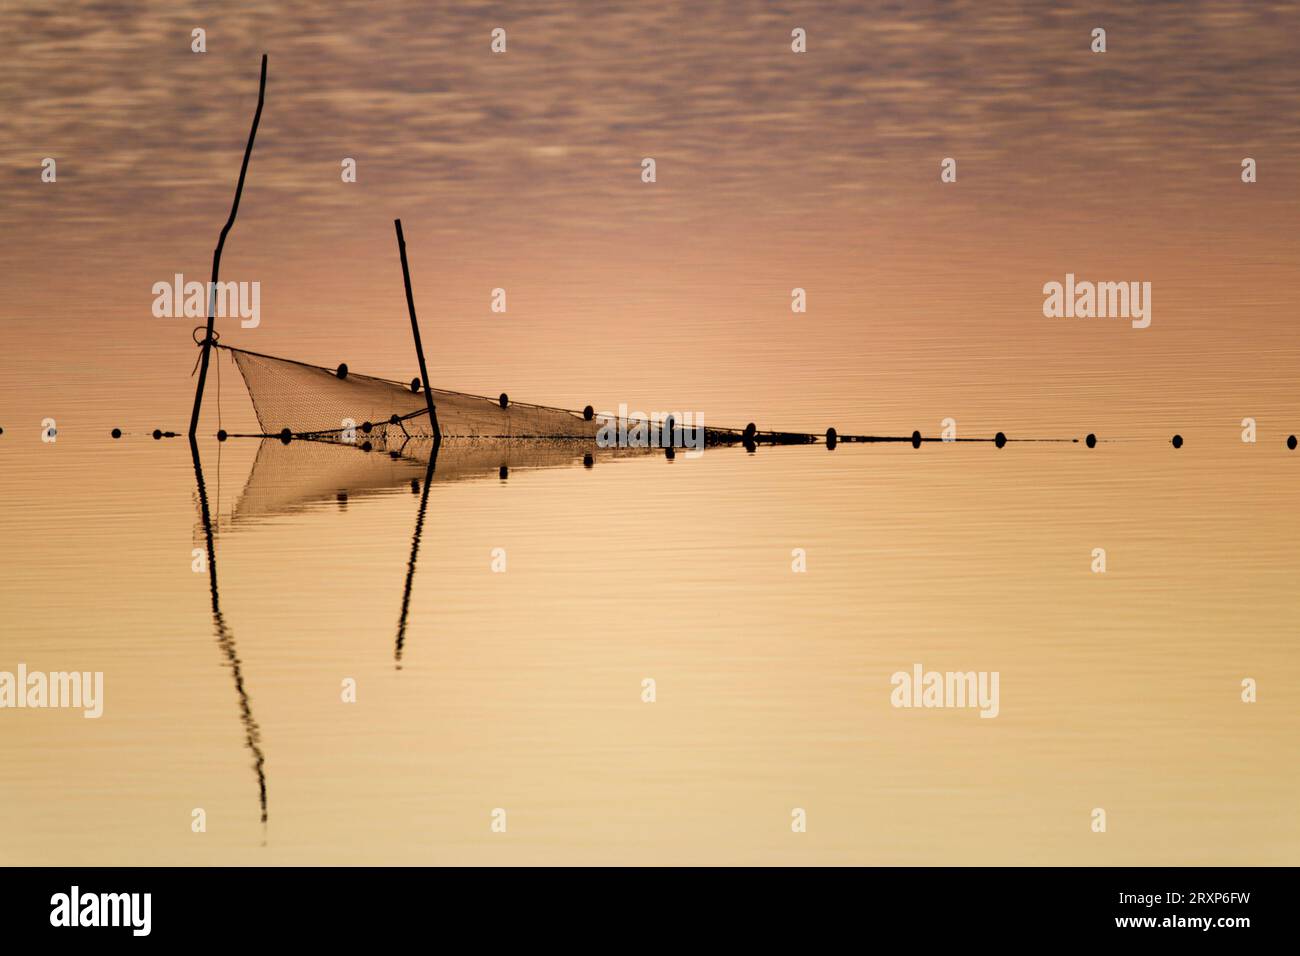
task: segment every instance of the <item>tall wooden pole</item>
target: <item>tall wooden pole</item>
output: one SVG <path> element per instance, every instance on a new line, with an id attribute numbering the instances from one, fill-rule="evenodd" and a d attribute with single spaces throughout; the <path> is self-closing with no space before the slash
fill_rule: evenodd
<path id="1" fill-rule="evenodd" d="M 214 252 L 210 285 L 208 291 L 209 311 L 196 391 L 188 434 L 191 439 L 196 435 L 214 331 L 216 293 L 221 255 L 227 236 L 235 221 L 264 101 L 267 67 L 267 54 L 262 56 L 258 101 L 238 180 L 230 215 L 222 230 Z"/>
<path id="2" fill-rule="evenodd" d="M 400 219 L 394 219 L 404 280 L 405 291 L 422 382 L 436 446 L 440 444 L 442 438 L 430 389 L 430 382 L 420 336 L 414 303 L 403 233 Z"/>

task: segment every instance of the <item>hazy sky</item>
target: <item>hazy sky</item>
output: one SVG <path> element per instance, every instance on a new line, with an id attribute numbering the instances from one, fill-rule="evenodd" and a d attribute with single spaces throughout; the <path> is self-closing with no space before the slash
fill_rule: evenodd
<path id="1" fill-rule="evenodd" d="M 11 0 L 0 15 L 6 69 L 0 83 L 5 248 L 20 249 L 51 220 L 80 226 L 86 243 L 146 230 L 182 238 L 198 230 L 205 245 L 229 196 L 254 102 L 259 54 L 270 53 L 269 101 L 250 179 L 246 222 L 278 223 L 285 236 L 344 236 L 366 227 L 370 207 L 391 204 L 447 235 L 492 245 L 598 233 L 603 241 L 663 223 L 723 228 L 759 221 L 801 231 L 838 227 L 870 233 L 880 222 L 903 223 L 937 202 L 977 215 L 1053 206 L 1058 197 L 1091 189 L 1095 203 L 1120 208 L 1159 197 L 1197 198 L 1214 183 L 1232 183 L 1241 156 L 1257 157 L 1263 184 L 1288 180 L 1300 148 L 1300 13 L 1292 3 L 1046 4 L 428 3 L 33 3 Z M 960 188 L 941 193 L 933 188 L 943 156 L 958 159 Z M 39 189 L 39 162 L 47 154 L 59 161 L 59 190 Z M 643 155 L 657 158 L 660 181 L 648 191 L 637 176 Z M 359 160 L 359 182 L 347 189 L 338 165 L 346 155 Z M 490 53 L 490 30 L 507 29 L 508 53 Z M 1107 28 L 1108 53 L 1090 52 L 1090 30 Z M 808 53 L 789 51 L 793 27 L 808 31 Z M 207 30 L 207 54 L 190 52 L 194 27 Z"/>
<path id="2" fill-rule="evenodd" d="M 859 348 L 864 322 L 896 344 L 919 330 L 956 339 L 963 354 L 1005 355 L 1016 342 L 1107 355 L 1138 340 L 1090 327 L 1088 343 L 1069 343 L 1040 315 L 1042 284 L 1067 272 L 1156 282 L 1157 312 L 1146 345 L 1180 328 L 1205 328 L 1248 302 L 1278 347 L 1294 348 L 1293 316 L 1300 161 L 1300 11 L 1295 4 L 1245 3 L 428 3 L 43 3 L 9 0 L 0 13 L 0 261 L 10 314 L 60 317 L 63 329 L 127 318 L 114 335 L 159 334 L 148 313 L 151 284 L 180 272 L 203 279 L 229 203 L 256 97 L 259 55 L 270 54 L 267 102 L 238 222 L 226 250 L 226 275 L 263 282 L 264 328 L 242 345 L 302 355 L 303 330 L 370 328 L 400 336 L 404 320 L 390 220 L 404 219 L 419 300 L 442 325 L 434 346 L 476 356 L 494 343 L 469 324 L 487 318 L 490 289 L 508 288 L 514 324 L 498 358 L 517 379 L 525 356 L 555 356 L 609 331 L 640 341 L 692 339 L 707 351 L 750 343 L 760 363 L 811 340 L 833 355 Z M 783 327 L 793 286 L 807 287 L 811 310 L 798 335 Z M 1258 160 L 1259 183 L 1239 181 L 1244 156 Z M 942 158 L 958 160 L 958 182 L 939 183 Z M 58 160 L 58 183 L 39 181 L 44 156 Z M 642 184 L 640 161 L 656 158 L 658 182 Z M 342 158 L 358 160 L 358 182 L 341 182 Z M 507 53 L 490 52 L 492 28 L 507 30 Z M 790 52 L 793 28 L 806 29 L 808 53 Z M 207 30 L 207 53 L 190 52 L 193 28 Z M 1107 53 L 1090 51 L 1093 28 L 1107 29 Z M 188 324 L 164 329 L 188 350 Z"/>

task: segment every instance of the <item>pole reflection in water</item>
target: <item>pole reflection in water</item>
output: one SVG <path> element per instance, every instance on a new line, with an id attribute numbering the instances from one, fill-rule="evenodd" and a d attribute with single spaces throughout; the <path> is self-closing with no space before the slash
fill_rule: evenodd
<path id="1" fill-rule="evenodd" d="M 246 745 L 255 758 L 253 763 L 258 789 L 261 822 L 265 825 L 268 819 L 268 802 L 265 766 L 266 761 L 261 745 L 260 729 L 252 713 L 251 702 L 244 684 L 241 661 L 238 655 L 234 637 L 221 612 L 213 525 L 199 451 L 195 440 L 192 435 L 189 440 L 194 465 L 201 522 L 204 531 L 213 623 L 218 644 L 232 673 L 239 704 L 241 722 L 244 728 Z"/>
<path id="2" fill-rule="evenodd" d="M 411 595 L 418 554 L 428 503 L 429 496 L 438 457 L 439 443 L 435 442 L 432 448 L 421 491 L 421 498 L 415 525 L 405 581 L 395 645 L 394 656 L 397 669 L 401 670 L 401 659 L 405 640 Z"/>

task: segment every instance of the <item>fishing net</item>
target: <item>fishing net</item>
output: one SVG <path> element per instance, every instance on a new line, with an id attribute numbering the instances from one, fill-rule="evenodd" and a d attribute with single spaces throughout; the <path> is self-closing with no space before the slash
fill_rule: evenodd
<path id="1" fill-rule="evenodd" d="M 360 443 L 390 436 L 432 437 L 433 433 L 424 392 L 406 383 L 321 367 L 226 346 L 217 345 L 231 353 L 248 390 L 263 435 L 279 435 L 286 429 L 293 435 Z M 472 438 L 514 438 L 595 439 L 600 423 L 586 420 L 581 412 L 508 401 L 504 409 L 498 399 L 433 388 L 431 392 L 442 440 Z"/>
<path id="2" fill-rule="evenodd" d="M 423 389 L 417 383 L 405 383 L 306 363 L 213 343 L 231 354 L 243 378 L 261 428 L 260 437 L 289 436 L 356 444 L 386 440 L 435 437 Z M 820 437 L 804 433 L 758 431 L 752 424 L 743 429 L 684 424 L 670 417 L 646 430 L 649 420 L 639 415 L 615 420 L 571 410 L 486 397 L 441 389 L 430 389 L 442 440 L 517 439 L 579 440 L 590 443 L 632 447 L 649 442 L 651 447 L 744 444 L 810 444 Z M 840 436 L 839 441 L 895 440 Z"/>

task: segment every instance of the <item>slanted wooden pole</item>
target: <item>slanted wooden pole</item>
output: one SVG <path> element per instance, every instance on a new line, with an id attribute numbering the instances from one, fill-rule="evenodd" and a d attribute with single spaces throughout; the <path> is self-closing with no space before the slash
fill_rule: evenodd
<path id="1" fill-rule="evenodd" d="M 442 438 L 430 389 L 430 380 L 423 351 L 414 302 L 404 239 L 400 219 L 394 219 L 404 280 L 406 298 L 412 326 L 414 340 L 424 392 L 434 434 L 435 446 L 439 446 Z"/>
<path id="2" fill-rule="evenodd" d="M 221 255 L 228 234 L 232 227 L 236 217 L 254 142 L 263 107 L 267 68 L 267 54 L 262 56 L 258 101 L 238 180 L 230 215 L 221 232 L 214 252 L 210 285 L 208 291 L 209 310 L 197 385 L 188 435 L 193 439 L 197 430 L 214 332 L 216 293 Z"/>

